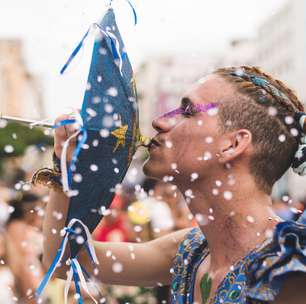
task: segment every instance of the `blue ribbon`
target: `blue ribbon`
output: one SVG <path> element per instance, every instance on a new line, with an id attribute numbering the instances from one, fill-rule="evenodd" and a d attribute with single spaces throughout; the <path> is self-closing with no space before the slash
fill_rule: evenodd
<path id="1" fill-rule="evenodd" d="M 63 120 L 59 122 L 52 126 L 53 129 L 59 128 L 59 127 L 71 124 L 76 123 L 76 119 L 65 119 L 67 120 Z"/>
<path id="2" fill-rule="evenodd" d="M 64 73 L 71 63 L 82 47 L 84 43 L 85 40 L 89 34 L 91 29 L 91 27 L 89 27 L 89 28 L 77 46 L 73 51 L 69 57 L 67 61 L 64 65 L 60 71 L 61 76 Z M 136 11 L 132 3 L 128 0 L 126 0 L 131 8 L 133 13 L 134 19 L 134 25 L 137 25 L 138 20 Z M 114 59 L 118 59 L 119 57 L 119 56 L 115 47 L 114 48 L 114 43 L 110 36 L 109 38 L 111 39 L 111 43 L 114 56 L 118 56 Z M 110 7 L 113 0 L 110 0 L 109 5 Z M 124 55 L 123 53 L 123 55 L 122 58 Z"/>
<path id="3" fill-rule="evenodd" d="M 80 131 L 81 137 L 81 139 L 79 140 L 77 145 L 73 153 L 72 159 L 68 168 L 68 178 L 69 186 L 71 185 L 72 181 L 72 169 L 76 168 L 75 167 L 75 164 L 77 160 L 80 153 L 82 147 L 85 143 L 86 142 L 88 137 L 87 131 L 83 126 Z"/>
<path id="4" fill-rule="evenodd" d="M 72 53 L 69 58 L 60 71 L 61 76 L 62 75 L 68 67 L 74 58 L 78 53 L 81 48 L 82 48 L 84 41 L 87 37 L 90 31 L 90 27 L 85 34 L 82 39 Z"/>
<path id="5" fill-rule="evenodd" d="M 130 6 L 133 12 L 134 18 L 134 25 L 137 25 L 138 20 L 137 19 L 137 14 L 135 9 L 131 2 L 128 0 L 126 0 Z"/>
<path id="6" fill-rule="evenodd" d="M 81 294 L 81 290 L 79 284 L 79 277 L 76 266 L 75 265 L 73 259 L 71 262 L 71 266 L 73 271 L 73 275 L 76 291 L 77 294 L 79 294 L 78 303 L 80 304 L 84 304 L 83 298 L 82 298 Z"/>
<path id="7" fill-rule="evenodd" d="M 63 249 L 65 238 L 62 241 L 60 246 L 54 259 L 47 272 L 42 281 L 36 290 L 35 293 L 35 294 L 38 298 L 42 293 L 46 285 L 50 279 L 53 272 L 55 268 L 58 263 L 63 250 Z"/>
<path id="8" fill-rule="evenodd" d="M 134 25 L 137 25 L 138 20 L 137 18 L 137 14 L 135 9 L 132 3 L 128 0 L 126 0 L 130 6 L 132 10 L 134 18 Z M 111 5 L 113 1 L 114 0 L 110 0 L 108 4 L 108 6 L 112 6 Z"/>

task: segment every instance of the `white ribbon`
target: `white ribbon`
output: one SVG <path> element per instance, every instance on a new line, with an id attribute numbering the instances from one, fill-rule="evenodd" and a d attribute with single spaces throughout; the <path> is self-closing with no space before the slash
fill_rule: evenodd
<path id="1" fill-rule="evenodd" d="M 67 152 L 69 147 L 70 141 L 79 135 L 81 131 L 80 129 L 83 125 L 83 121 L 81 116 L 79 112 L 76 111 L 72 116 L 72 118 L 76 120 L 76 125 L 79 129 L 74 133 L 64 142 L 62 150 L 60 162 L 62 178 L 63 190 L 69 197 L 70 191 L 68 174 L 67 161 Z"/>
<path id="2" fill-rule="evenodd" d="M 108 36 L 112 38 L 115 42 L 115 45 L 117 53 L 119 57 L 119 69 L 121 76 L 123 76 L 122 69 L 123 66 L 123 62 L 120 50 L 120 46 L 119 42 L 117 38 L 113 33 L 108 30 L 107 31 Z"/>
<path id="3" fill-rule="evenodd" d="M 71 262 L 73 263 L 77 270 L 77 271 L 81 284 L 82 287 L 94 302 L 96 304 L 98 303 L 96 299 L 94 297 L 90 292 L 85 278 L 83 274 L 83 272 L 79 263 L 77 259 L 73 258 Z"/>
<path id="4" fill-rule="evenodd" d="M 69 291 L 72 281 L 73 275 L 73 271 L 72 267 L 70 267 L 69 272 L 67 274 L 67 279 L 65 284 L 64 293 L 64 304 L 68 304 L 68 297 Z"/>

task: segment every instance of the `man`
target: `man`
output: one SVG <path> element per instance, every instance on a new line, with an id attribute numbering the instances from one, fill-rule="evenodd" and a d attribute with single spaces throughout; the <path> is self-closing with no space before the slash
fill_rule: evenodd
<path id="1" fill-rule="evenodd" d="M 186 93 L 179 108 L 154 120 L 152 124 L 157 133 L 149 147 L 150 156 L 144 167 L 145 175 L 161 180 L 165 176 L 173 176 L 173 182 L 184 196 L 191 212 L 198 221 L 199 228 L 181 230 L 150 242 L 131 245 L 135 258 L 131 259 L 131 248 L 128 243 L 94 243 L 100 266 L 100 281 L 110 284 L 149 286 L 160 284 L 172 285 L 172 302 L 183 303 L 305 303 L 305 288 L 305 262 L 297 263 L 293 254 L 286 257 L 287 264 L 282 264 L 287 270 L 278 269 L 273 260 L 304 246 L 305 227 L 293 223 L 295 242 L 287 242 L 286 234 L 281 234 L 283 242 L 278 244 L 278 238 L 271 239 L 279 220 L 272 211 L 270 194 L 272 186 L 290 166 L 299 145 L 299 123 L 293 119 L 295 113 L 303 111 L 303 107 L 291 90 L 257 68 L 243 67 L 221 69 L 201 80 Z M 51 191 L 44 223 L 44 264 L 49 267 L 61 240 L 59 233 L 54 234 L 51 230 L 56 228 L 58 233 L 63 227 L 70 200 L 63 193 Z M 58 128 L 55 133 L 55 154 L 60 158 L 63 142 L 68 138 L 64 128 Z M 113 271 L 114 259 L 105 254 L 108 250 L 122 266 L 120 272 Z M 79 260 L 86 268 L 91 266 L 82 251 Z M 56 220 L 52 214 L 56 211 L 64 214 L 61 220 Z M 261 279 L 260 272 L 263 268 L 270 275 Z M 58 276 L 65 277 L 65 269 L 58 269 Z M 267 248 L 285 248 L 273 250 L 267 254 Z M 280 288 L 280 276 L 283 283 Z M 273 269 L 267 267 L 274 264 Z"/>

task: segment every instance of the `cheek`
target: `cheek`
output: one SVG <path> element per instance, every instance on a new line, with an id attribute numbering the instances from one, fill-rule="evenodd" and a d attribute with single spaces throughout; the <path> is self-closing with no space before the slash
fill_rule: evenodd
<path id="1" fill-rule="evenodd" d="M 182 137 L 178 142 L 176 152 L 174 157 L 176 161 L 178 167 L 183 171 L 189 171 L 193 171 L 191 173 L 198 171 L 200 171 L 204 168 L 206 168 L 214 163 L 216 159 L 216 154 L 217 152 L 215 142 L 215 138 L 210 134 L 205 134 L 199 130 L 199 132 L 189 132 L 187 129 L 185 133 L 186 136 Z"/>

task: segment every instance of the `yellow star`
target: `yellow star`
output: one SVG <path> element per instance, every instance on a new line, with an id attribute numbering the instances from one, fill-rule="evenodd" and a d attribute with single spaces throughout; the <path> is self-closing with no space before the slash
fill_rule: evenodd
<path id="1" fill-rule="evenodd" d="M 115 130 L 111 132 L 112 135 L 117 138 L 117 142 L 115 147 L 113 151 L 114 152 L 118 149 L 120 145 L 123 147 L 125 146 L 126 134 L 126 133 L 128 129 L 128 125 L 124 125 Z"/>

